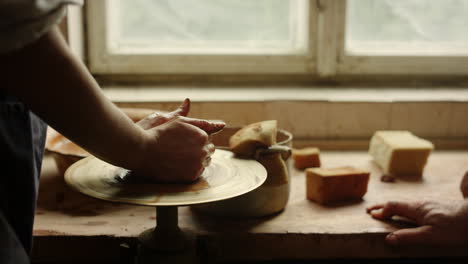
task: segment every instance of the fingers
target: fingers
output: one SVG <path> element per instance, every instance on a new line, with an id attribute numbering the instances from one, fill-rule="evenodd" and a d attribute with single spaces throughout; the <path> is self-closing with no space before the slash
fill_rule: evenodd
<path id="1" fill-rule="evenodd" d="M 226 124 L 222 121 L 212 121 L 201 119 L 192 118 L 186 117 L 190 110 L 190 101 L 187 97 L 178 109 L 169 113 L 162 114 L 157 112 L 154 113 L 139 121 L 137 124 L 145 130 L 150 129 L 162 124 L 166 123 L 170 121 L 178 120 L 184 123 L 190 124 L 199 128 L 206 132 L 209 135 L 217 132 L 223 129 Z"/>
<path id="2" fill-rule="evenodd" d="M 202 163 L 203 167 L 208 167 L 210 164 L 212 159 L 210 155 L 208 155 L 203 161 Z"/>
<path id="3" fill-rule="evenodd" d="M 468 171 L 467 171 L 464 176 L 464 177 L 461 182 L 460 188 L 464 198 L 468 198 Z"/>
<path id="4" fill-rule="evenodd" d="M 202 162 L 202 164 L 204 167 L 208 167 L 210 164 L 212 159 L 211 157 L 213 154 L 215 150 L 215 145 L 210 142 L 204 146 L 204 149 L 207 154 L 205 156 Z"/>
<path id="5" fill-rule="evenodd" d="M 206 132 L 208 134 L 212 134 L 217 132 L 221 130 L 225 127 L 226 124 L 222 121 L 211 121 L 202 119 L 198 119 L 185 117 L 181 117 L 179 118 L 182 122 L 190 124 L 199 128 Z"/>
<path id="6" fill-rule="evenodd" d="M 215 146 L 214 144 L 210 142 L 211 143 L 208 143 L 205 147 L 207 150 L 210 156 L 211 155 L 213 154 L 215 150 Z"/>
<path id="7" fill-rule="evenodd" d="M 425 215 L 427 211 L 423 202 L 415 202 L 411 203 L 401 202 L 391 202 L 374 205 L 367 208 L 367 212 L 373 217 L 381 220 L 390 219 L 394 216 L 402 216 L 416 221 L 420 226 L 415 228 L 401 229 L 387 235 L 386 242 L 394 246 L 417 244 L 430 244 L 434 239 L 433 231 L 433 226 L 424 225 L 423 221 Z"/>
<path id="8" fill-rule="evenodd" d="M 190 110 L 190 101 L 187 97 L 182 104 L 175 110 L 171 112 L 166 115 L 167 119 L 167 120 L 171 120 L 175 118 L 180 116 L 185 117 L 187 116 Z"/>
<path id="9" fill-rule="evenodd" d="M 389 234 L 386 238 L 387 243 L 391 245 L 397 246 L 406 245 L 422 245 L 437 244 L 438 242 L 437 237 L 433 231 L 433 226 L 422 226 L 414 228 L 404 229 L 399 230 Z"/>
<path id="10" fill-rule="evenodd" d="M 174 114 L 174 116 L 187 116 L 190 110 L 190 99 L 186 98 L 183 102 L 179 107 L 178 109 L 172 112 L 170 112 Z"/>
<path id="11" fill-rule="evenodd" d="M 421 225 L 423 221 L 425 214 L 427 213 L 424 206 L 424 203 L 418 202 L 409 203 L 401 202 L 395 202 L 391 201 L 393 202 L 389 202 L 382 204 L 378 204 L 367 208 L 367 212 L 373 217 L 381 220 L 390 219 L 394 216 L 400 216 L 408 218 L 415 221 Z"/>
<path id="12" fill-rule="evenodd" d="M 174 119 L 180 116 L 185 116 L 189 113 L 190 109 L 190 101 L 187 97 L 184 101 L 179 107 L 179 108 L 171 112 L 167 113 L 154 112 L 138 122 L 137 123 L 139 126 L 146 130 L 158 126 Z"/>

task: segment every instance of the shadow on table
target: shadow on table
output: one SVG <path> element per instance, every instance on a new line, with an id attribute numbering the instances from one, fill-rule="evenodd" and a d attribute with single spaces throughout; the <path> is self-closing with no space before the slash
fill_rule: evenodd
<path id="1" fill-rule="evenodd" d="M 257 218 L 233 217 L 232 216 L 226 217 L 217 215 L 213 215 L 205 213 L 195 209 L 191 208 L 190 210 L 192 214 L 193 220 L 196 224 L 209 231 L 225 233 L 241 233 L 250 231 L 256 227 L 266 222 L 270 221 L 279 216 L 281 212 L 271 215 Z"/>

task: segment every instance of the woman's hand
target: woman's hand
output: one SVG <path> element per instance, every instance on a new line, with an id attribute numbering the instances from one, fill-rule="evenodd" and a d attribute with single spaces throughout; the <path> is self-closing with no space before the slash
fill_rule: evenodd
<path id="1" fill-rule="evenodd" d="M 163 114 L 155 113 L 142 120 L 137 123 L 141 128 L 145 129 L 146 135 L 146 139 L 143 145 L 142 153 L 138 154 L 140 159 L 137 167 L 132 169 L 138 174 L 156 181 L 167 182 L 191 182 L 197 179 L 211 160 L 211 156 L 214 151 L 214 146 L 209 140 L 209 135 L 218 131 L 224 128 L 225 124 L 224 122 L 190 118 L 186 117 L 190 109 L 190 102 L 187 98 L 182 105 L 176 110 L 172 112 Z"/>
<path id="2" fill-rule="evenodd" d="M 190 110 L 190 101 L 189 99 L 185 99 L 183 103 L 181 104 L 177 110 L 168 113 L 156 112 L 153 113 L 142 119 L 136 123 L 137 125 L 146 130 L 147 130 L 162 124 L 168 122 L 168 121 L 181 116 L 186 117 L 188 114 Z"/>
<path id="3" fill-rule="evenodd" d="M 382 220 L 390 219 L 394 216 L 400 216 L 415 221 L 418 227 L 413 228 L 401 229 L 387 235 L 386 240 L 390 245 L 409 245 L 413 244 L 424 245 L 468 245 L 468 200 L 463 201 L 458 201 L 442 203 L 438 202 L 389 202 L 382 204 L 378 204 L 367 208 L 367 212 L 374 218 Z"/>

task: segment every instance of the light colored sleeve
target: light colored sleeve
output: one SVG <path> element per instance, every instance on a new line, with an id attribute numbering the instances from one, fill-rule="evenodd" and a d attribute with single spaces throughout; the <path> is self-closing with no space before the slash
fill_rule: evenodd
<path id="1" fill-rule="evenodd" d="M 81 5 L 83 0 L 0 0 L 0 53 L 7 53 L 21 48 L 35 41 L 61 20 L 65 13 L 65 6 L 68 4 L 76 4 Z"/>

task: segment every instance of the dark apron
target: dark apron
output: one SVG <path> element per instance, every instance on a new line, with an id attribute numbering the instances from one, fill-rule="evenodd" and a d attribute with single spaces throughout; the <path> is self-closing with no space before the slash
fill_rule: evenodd
<path id="1" fill-rule="evenodd" d="M 29 263 L 29 255 L 32 245 L 32 234 L 35 210 L 37 198 L 40 172 L 45 140 L 46 124 L 29 110 L 21 103 L 13 97 L 6 95 L 0 90 L 0 263 L 4 264 L 15 263 Z"/>

